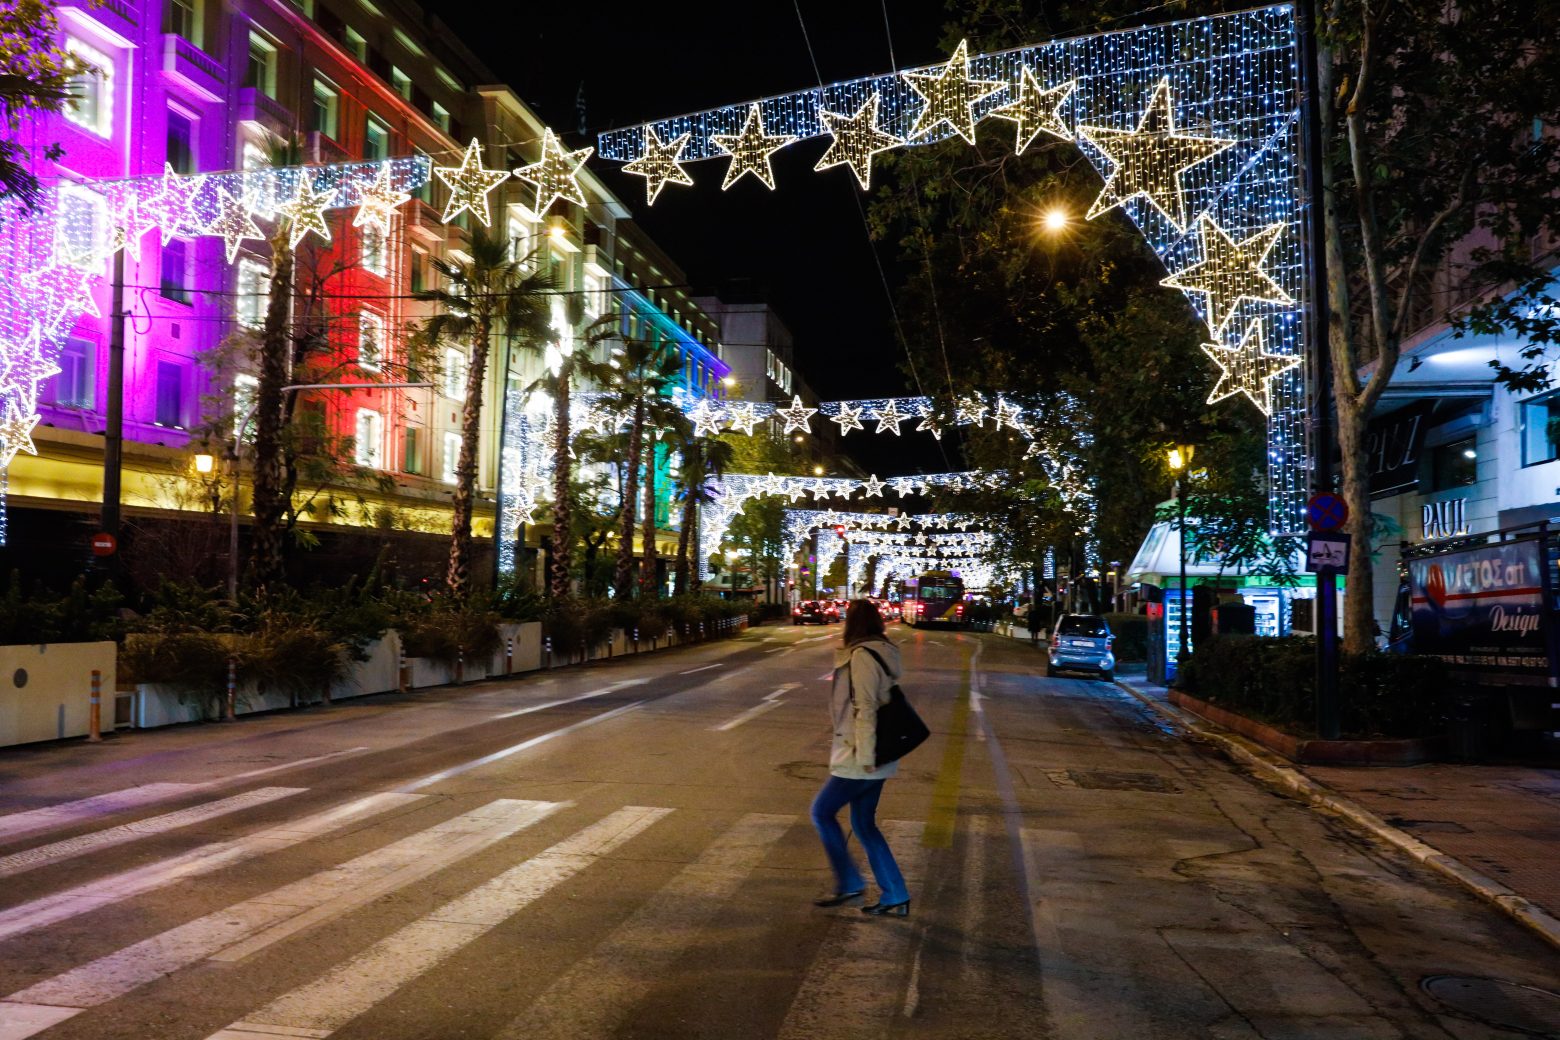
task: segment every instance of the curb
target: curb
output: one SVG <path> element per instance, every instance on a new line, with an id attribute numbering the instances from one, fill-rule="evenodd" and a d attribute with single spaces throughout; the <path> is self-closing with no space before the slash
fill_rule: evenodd
<path id="1" fill-rule="evenodd" d="M 1396 848 L 1448 878 L 1530 930 L 1554 947 L 1560 950 L 1560 920 L 1501 883 L 1412 836 L 1289 765 L 1270 756 L 1237 737 L 1209 727 L 1189 713 L 1155 701 L 1119 680 L 1113 685 L 1178 726 L 1218 746 L 1260 778 L 1312 806 L 1342 817 L 1357 829 Z"/>

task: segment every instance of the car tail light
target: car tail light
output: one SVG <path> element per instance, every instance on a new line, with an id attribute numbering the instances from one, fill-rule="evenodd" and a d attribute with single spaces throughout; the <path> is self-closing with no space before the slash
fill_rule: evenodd
<path id="1" fill-rule="evenodd" d="M 957 604 L 956 607 L 956 614 L 962 614 L 964 608 L 963 604 Z"/>

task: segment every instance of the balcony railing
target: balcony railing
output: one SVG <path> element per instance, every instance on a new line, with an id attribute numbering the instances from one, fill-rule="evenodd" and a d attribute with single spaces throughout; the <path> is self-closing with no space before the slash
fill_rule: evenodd
<path id="1" fill-rule="evenodd" d="M 225 76 L 222 64 L 191 42 L 176 34 L 164 34 L 164 72 L 212 101 L 222 101 Z"/>
<path id="2" fill-rule="evenodd" d="M 239 92 L 238 116 L 240 120 L 255 122 L 286 138 L 295 127 L 295 115 L 284 105 L 255 87 L 244 87 Z"/>
<path id="3" fill-rule="evenodd" d="M 319 131 L 311 131 L 307 138 L 307 150 L 309 161 L 318 164 L 335 164 L 351 162 L 353 158 L 344 148 L 323 132 Z"/>
<path id="4" fill-rule="evenodd" d="M 134 4 L 125 0 L 100 0 L 96 3 L 91 3 L 86 0 L 79 0 L 62 6 L 77 8 L 88 17 L 96 21 L 119 35 L 133 38 L 138 32 L 138 20 Z"/>

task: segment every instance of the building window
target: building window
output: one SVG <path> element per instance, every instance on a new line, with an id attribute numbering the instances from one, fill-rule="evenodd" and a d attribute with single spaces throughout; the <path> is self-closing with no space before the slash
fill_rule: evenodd
<path id="1" fill-rule="evenodd" d="M 385 235 L 375 223 L 364 224 L 361 230 L 361 245 L 362 265 L 365 271 L 382 277 L 387 274 L 387 253 Z"/>
<path id="2" fill-rule="evenodd" d="M 234 376 L 233 391 L 233 421 L 235 425 L 246 424 L 244 429 L 237 431 L 240 439 L 246 442 L 251 441 L 254 432 L 252 424 L 245 421 L 251 419 L 256 406 L 258 391 L 258 379 L 251 375 L 242 373 Z"/>
<path id="3" fill-rule="evenodd" d="M 242 259 L 238 262 L 235 313 L 236 319 L 244 328 L 259 329 L 264 326 L 269 302 L 270 280 L 270 271 L 264 264 L 248 259 Z"/>
<path id="4" fill-rule="evenodd" d="M 427 283 L 425 270 L 427 261 L 427 254 L 424 250 L 414 247 L 412 251 L 409 279 L 411 293 L 418 293 L 424 291 Z"/>
<path id="5" fill-rule="evenodd" d="M 189 174 L 194 172 L 195 166 L 194 144 L 195 136 L 193 120 L 175 111 L 169 110 L 167 120 L 165 160 L 177 174 Z"/>
<path id="6" fill-rule="evenodd" d="M 451 114 L 444 106 L 437 102 L 433 102 L 431 106 L 431 116 L 435 124 L 443 131 L 447 133 L 451 130 Z"/>
<path id="7" fill-rule="evenodd" d="M 70 97 L 63 111 L 65 119 L 101 137 L 109 137 L 112 130 L 112 82 L 114 63 L 109 56 L 73 38 L 67 38 L 66 48 L 73 55 L 92 67 L 70 79 L 67 88 Z"/>
<path id="8" fill-rule="evenodd" d="M 383 417 L 379 412 L 369 409 L 358 409 L 356 415 L 354 450 L 355 461 L 357 465 L 370 468 L 379 468 L 381 464 L 381 449 L 383 433 Z"/>
<path id="9" fill-rule="evenodd" d="M 458 433 L 446 431 L 443 435 L 443 456 L 441 464 L 441 480 L 446 483 L 452 484 L 456 482 L 456 470 L 462 446 L 462 436 Z"/>
<path id="10" fill-rule="evenodd" d="M 313 115 L 311 129 L 333 140 L 338 139 L 340 102 L 339 92 L 327 82 L 316 78 L 313 84 Z"/>
<path id="11" fill-rule="evenodd" d="M 253 88 L 268 97 L 276 97 L 277 59 L 277 49 L 268 39 L 253 31 L 249 35 L 248 56 L 243 86 Z"/>
<path id="12" fill-rule="evenodd" d="M 363 153 L 364 160 L 374 161 L 388 158 L 389 150 L 390 132 L 388 126 L 370 115 L 366 120 Z"/>
<path id="13" fill-rule="evenodd" d="M 390 70 L 390 82 L 393 90 L 405 100 L 411 100 L 413 91 L 411 78 L 399 68 L 392 66 Z"/>
<path id="14" fill-rule="evenodd" d="M 259 143 L 253 140 L 245 139 L 242 146 L 241 167 L 243 172 L 250 173 L 270 168 L 270 161 L 267 150 Z"/>
<path id="15" fill-rule="evenodd" d="M 423 431 L 414 427 L 408 427 L 404 429 L 403 443 L 403 471 L 410 474 L 420 475 L 425 473 L 425 461 L 423 455 Z"/>
<path id="16" fill-rule="evenodd" d="M 382 316 L 366 309 L 360 316 L 358 363 L 360 368 L 371 371 L 378 371 L 382 366 L 385 332 L 385 322 Z"/>
<path id="17" fill-rule="evenodd" d="M 1438 491 L 1471 485 L 1477 483 L 1477 446 L 1475 436 L 1434 448 L 1431 453 L 1432 481 L 1432 490 Z"/>
<path id="18" fill-rule="evenodd" d="M 95 354 L 93 344 L 86 340 L 71 338 L 63 346 L 57 361 L 60 370 L 50 381 L 49 399 L 58 407 L 89 409 L 93 407 L 93 373 Z"/>
<path id="19" fill-rule="evenodd" d="M 510 215 L 506 222 L 506 235 L 509 245 L 509 255 L 511 260 L 525 262 L 528 270 L 534 265 L 534 259 L 531 255 L 531 240 L 532 232 L 530 222 L 516 215 Z"/>
<path id="20" fill-rule="evenodd" d="M 201 0 L 166 0 L 164 32 L 178 35 L 199 47 L 203 47 L 201 9 Z"/>
<path id="21" fill-rule="evenodd" d="M 468 374 L 469 358 L 464 348 L 446 348 L 445 357 L 443 387 L 444 396 L 454 399 L 464 399 Z"/>
<path id="22" fill-rule="evenodd" d="M 159 360 L 156 370 L 156 390 L 154 423 L 160 426 L 182 429 L 184 424 L 184 371 L 182 365 Z"/>
<path id="23" fill-rule="evenodd" d="M 346 27 L 343 33 L 343 38 L 346 48 L 360 64 L 367 61 L 367 45 L 366 38 L 350 27 Z"/>
<path id="24" fill-rule="evenodd" d="M 188 243 L 180 239 L 173 239 L 162 246 L 160 262 L 160 278 L 159 293 L 163 298 L 184 304 L 190 304 L 190 296 L 188 288 Z"/>
<path id="25" fill-rule="evenodd" d="M 1523 465 L 1532 465 L 1553 461 L 1560 457 L 1560 393 L 1554 393 L 1522 403 L 1520 407 L 1520 431 Z"/>
<path id="26" fill-rule="evenodd" d="M 606 290 L 606 282 L 604 278 L 592 272 L 587 271 L 584 276 L 584 295 L 583 300 L 585 315 L 590 318 L 600 317 L 605 312 Z"/>

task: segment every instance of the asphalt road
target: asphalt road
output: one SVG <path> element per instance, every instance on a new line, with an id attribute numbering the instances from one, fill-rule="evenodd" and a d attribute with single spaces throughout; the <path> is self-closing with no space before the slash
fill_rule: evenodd
<path id="1" fill-rule="evenodd" d="M 1039 653 L 1002 637 L 893 629 L 906 651 L 907 690 L 935 732 L 887 787 L 880 812 L 914 893 L 908 921 L 811 907 L 831 884 L 806 812 L 827 760 L 826 681 L 840 628 L 759 628 L 731 641 L 497 683 L 350 702 L 327 708 L 0 753 L 0 1040 L 122 1040 L 689 1038 L 1260 1038 L 1519 1037 L 1439 1004 L 1419 987 L 1426 976 L 1467 975 L 1551 987 L 1560 976 L 1560 954 L 1426 870 L 1259 786 L 1211 750 L 1166 730 L 1135 701 L 1101 682 L 1041 678 Z"/>

